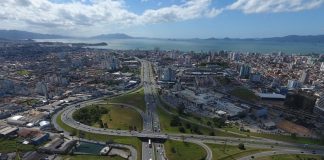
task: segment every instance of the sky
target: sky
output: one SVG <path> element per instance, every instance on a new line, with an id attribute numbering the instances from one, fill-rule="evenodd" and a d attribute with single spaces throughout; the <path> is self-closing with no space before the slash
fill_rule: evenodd
<path id="1" fill-rule="evenodd" d="M 0 7 L 0 29 L 12 29 L 43 33 L 85 37 L 101 34 L 123 33 L 139 37 L 174 38 L 207 38 L 211 37 L 222 38 L 226 37 L 235 38 L 253 38 L 272 37 L 290 35 L 313 35 L 324 34 L 324 0 L 1 0 Z"/>

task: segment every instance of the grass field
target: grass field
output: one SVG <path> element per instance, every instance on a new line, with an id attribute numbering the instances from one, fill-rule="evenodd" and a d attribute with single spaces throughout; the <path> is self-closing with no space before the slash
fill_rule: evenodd
<path id="1" fill-rule="evenodd" d="M 32 145 L 28 145 L 20 144 L 22 143 L 17 140 L 19 139 L 12 139 L 12 140 L 0 138 L 0 153 L 16 152 L 18 148 L 18 151 L 22 152 L 27 151 L 31 151 L 36 150 L 36 147 Z"/>
<path id="2" fill-rule="evenodd" d="M 232 95 L 241 99 L 248 101 L 255 101 L 259 99 L 254 93 L 254 92 L 248 89 L 242 87 L 238 87 L 234 89 L 229 93 Z"/>
<path id="3" fill-rule="evenodd" d="M 163 108 L 158 107 L 157 110 L 159 117 L 161 127 L 162 131 L 169 133 L 182 133 L 179 131 L 179 127 L 172 127 L 170 124 L 171 120 L 173 116 L 162 109 Z M 210 135 L 211 132 L 213 132 L 215 136 L 220 136 L 237 137 L 241 137 L 241 136 L 233 134 L 226 132 L 224 132 L 210 128 L 202 126 L 199 126 L 199 129 L 203 135 Z M 182 124 L 182 125 L 185 129 L 185 133 L 188 134 L 192 134 L 190 130 L 186 128 L 186 124 L 190 123 L 189 124 L 193 127 L 194 126 L 198 126 L 198 125 L 191 122 L 183 121 L 185 120 L 180 120 Z M 196 121 L 196 123 L 201 124 L 203 123 L 200 123 Z"/>
<path id="4" fill-rule="evenodd" d="M 143 128 L 143 123 L 141 115 L 135 110 L 134 109 L 120 106 L 110 105 L 105 105 L 109 111 L 109 113 L 107 114 L 102 115 L 101 120 L 104 122 L 102 123 L 107 123 L 109 129 L 128 130 L 131 128 L 136 128 L 137 131 L 141 131 Z M 99 127 L 101 125 L 97 124 L 96 123 L 95 127 Z"/>
<path id="5" fill-rule="evenodd" d="M 22 76 L 26 76 L 31 74 L 31 72 L 27 70 L 21 70 L 17 71 L 17 74 Z"/>
<path id="6" fill-rule="evenodd" d="M 146 110 L 146 105 L 144 97 L 144 88 L 142 88 L 138 90 L 130 93 L 125 94 L 112 98 L 108 100 L 111 103 L 123 103 L 135 106 L 144 111 Z"/>
<path id="7" fill-rule="evenodd" d="M 107 156 L 101 156 L 85 155 L 74 155 L 72 156 L 66 156 L 62 157 L 63 159 L 64 160 L 126 160 L 118 156 L 113 157 Z"/>
<path id="8" fill-rule="evenodd" d="M 206 151 L 201 147 L 198 145 L 191 143 L 175 141 L 172 141 L 168 140 L 165 144 L 165 151 L 168 159 L 171 160 L 204 160 L 207 155 Z"/>
<path id="9" fill-rule="evenodd" d="M 114 142 L 118 143 L 131 145 L 134 146 L 137 151 L 138 159 L 141 159 L 142 148 L 142 144 L 140 140 L 138 138 L 134 137 L 130 137 L 114 136 L 110 136 L 101 134 L 97 134 L 88 132 L 82 132 L 84 135 L 83 139 L 84 138 L 97 141 L 108 142 Z M 62 122 L 61 118 L 61 114 L 57 117 L 56 121 L 59 126 L 66 131 L 70 132 L 71 133 L 75 133 L 77 137 L 78 136 L 80 135 L 80 131 L 79 131 L 76 129 L 69 126 Z"/>
<path id="10" fill-rule="evenodd" d="M 268 151 L 265 149 L 263 149 L 247 148 L 247 146 L 245 150 L 241 150 L 237 147 L 239 146 L 224 145 L 216 144 L 208 144 L 213 153 L 213 159 L 216 160 L 234 160 L 238 158 L 250 155 L 256 153 L 264 151 Z"/>
<path id="11" fill-rule="evenodd" d="M 324 158 L 324 157 L 323 157 L 316 155 L 273 155 L 275 156 L 263 157 L 258 158 L 255 160 L 323 160 Z"/>

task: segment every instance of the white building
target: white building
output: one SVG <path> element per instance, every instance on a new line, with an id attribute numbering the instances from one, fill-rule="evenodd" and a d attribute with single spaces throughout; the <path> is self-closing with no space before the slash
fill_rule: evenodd
<path id="1" fill-rule="evenodd" d="M 303 84 L 308 82 L 309 74 L 307 70 L 305 71 L 303 71 L 299 80 L 301 84 L 302 83 Z"/>
<path id="2" fill-rule="evenodd" d="M 323 117 L 324 119 L 324 94 L 323 92 L 317 100 L 315 104 L 314 110 L 313 111 L 314 113 L 319 115 Z"/>
<path id="3" fill-rule="evenodd" d="M 299 87 L 299 82 L 296 80 L 288 80 L 288 84 L 287 85 L 288 89 L 295 89 Z"/>
<path id="4" fill-rule="evenodd" d="M 320 67 L 320 71 L 324 72 L 324 62 L 322 62 Z"/>
<path id="5" fill-rule="evenodd" d="M 48 88 L 46 83 L 44 82 L 39 82 L 36 84 L 36 88 L 35 89 L 37 93 L 42 95 L 46 97 L 47 99 L 48 97 Z"/>
<path id="6" fill-rule="evenodd" d="M 242 78 L 249 78 L 251 70 L 251 67 L 248 65 L 244 64 L 240 66 L 239 76 Z"/>
<path id="7" fill-rule="evenodd" d="M 176 80 L 176 73 L 173 69 L 169 68 L 163 68 L 165 69 L 160 69 L 160 72 L 159 77 L 160 81 L 164 81 L 173 82 Z"/>

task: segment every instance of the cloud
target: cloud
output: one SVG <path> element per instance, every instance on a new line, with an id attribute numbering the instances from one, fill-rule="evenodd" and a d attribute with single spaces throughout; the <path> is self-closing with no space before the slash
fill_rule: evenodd
<path id="1" fill-rule="evenodd" d="M 203 17 L 211 17 L 216 16 L 215 9 L 210 7 L 212 0 L 188 0 L 178 5 L 174 5 L 157 9 L 150 9 L 146 10 L 141 14 L 134 13 L 128 10 L 125 4 L 126 2 L 122 0 L 74 0 L 67 2 L 46 0 L 2 0 L 0 7 L 0 22 L 4 20 L 20 21 L 22 23 L 29 24 L 33 26 L 54 27 L 58 30 L 70 29 L 84 27 L 96 27 L 105 28 L 102 26 L 110 27 L 116 25 L 122 26 L 141 25 L 157 23 L 181 21 Z"/>
<path id="2" fill-rule="evenodd" d="M 187 1 L 181 5 L 173 5 L 168 7 L 160 8 L 155 10 L 151 10 L 151 9 L 147 10 L 141 15 L 140 15 L 138 20 L 142 23 L 156 23 L 167 22 L 178 21 L 182 21 L 199 18 L 202 17 L 213 17 L 217 15 L 216 13 L 216 9 L 212 8 L 210 8 L 211 2 L 211 0 L 191 0 Z"/>
<path id="3" fill-rule="evenodd" d="M 27 26 L 27 30 L 42 31 L 44 32 L 49 31 L 63 33 L 81 33 L 85 35 L 101 33 L 109 31 L 114 31 L 136 25 L 142 25 L 160 23 L 183 21 L 201 18 L 213 18 L 226 11 L 235 10 L 239 10 L 245 13 L 282 12 L 290 12 L 311 9 L 318 7 L 322 4 L 324 0 L 237 0 L 228 6 L 221 8 L 216 8 L 212 7 L 212 0 L 182 0 L 176 5 L 172 5 L 155 9 L 147 9 L 140 13 L 136 13 L 129 10 L 127 6 L 126 1 L 122 0 L 39 0 L 2 0 L 0 4 L 0 18 L 1 28 L 22 29 Z M 144 2 L 149 0 L 140 0 Z"/>
<path id="4" fill-rule="evenodd" d="M 264 13 L 268 12 L 272 13 L 285 12 L 295 12 L 305 10 L 307 10 L 319 7 L 324 3 L 324 0 L 237 0 L 237 1 L 227 7 L 228 10 L 240 10 L 247 14 L 256 13 Z"/>

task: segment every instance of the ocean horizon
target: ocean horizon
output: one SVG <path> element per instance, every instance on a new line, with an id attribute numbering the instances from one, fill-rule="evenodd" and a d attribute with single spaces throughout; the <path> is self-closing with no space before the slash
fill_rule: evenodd
<path id="1" fill-rule="evenodd" d="M 257 40 L 238 40 L 216 39 L 210 40 L 190 39 L 186 40 L 156 39 L 146 39 L 134 38 L 132 39 L 35 39 L 35 41 L 40 42 L 52 42 L 75 43 L 96 43 L 105 42 L 109 45 L 105 46 L 101 46 L 91 47 L 92 48 L 107 49 L 120 50 L 130 50 L 134 49 L 145 50 L 152 50 L 156 48 L 163 50 L 177 50 L 185 52 L 189 52 L 192 51 L 197 52 L 220 51 L 222 50 L 229 51 L 247 53 L 245 52 L 257 53 L 261 53 L 265 54 L 282 52 L 288 54 L 309 54 L 311 53 L 324 54 L 324 43 L 317 43 L 295 42 L 280 42 Z"/>

